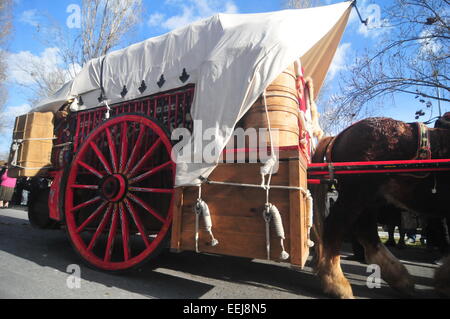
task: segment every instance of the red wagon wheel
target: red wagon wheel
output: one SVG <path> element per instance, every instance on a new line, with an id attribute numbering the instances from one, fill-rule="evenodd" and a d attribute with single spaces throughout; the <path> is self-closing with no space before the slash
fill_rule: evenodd
<path id="1" fill-rule="evenodd" d="M 171 158 L 172 145 L 165 131 L 152 120 L 144 116 L 135 114 L 123 114 L 105 122 L 91 133 L 76 154 L 67 175 L 64 208 L 66 224 L 69 237 L 75 249 L 85 261 L 97 268 L 110 271 L 118 271 L 130 269 L 155 256 L 163 247 L 171 225 L 174 188 L 175 165 Z"/>

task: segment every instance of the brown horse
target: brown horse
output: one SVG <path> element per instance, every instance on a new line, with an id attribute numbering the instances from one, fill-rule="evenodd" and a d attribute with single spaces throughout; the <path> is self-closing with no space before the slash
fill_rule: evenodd
<path id="1" fill-rule="evenodd" d="M 352 232 L 364 248 L 367 263 L 379 265 L 382 278 L 393 288 L 409 296 L 413 296 L 414 284 L 407 270 L 389 251 L 381 242 L 377 230 L 377 212 L 381 209 L 380 204 L 387 202 L 403 209 L 423 214 L 450 217 L 450 172 L 439 172 L 426 175 L 396 174 L 377 174 L 343 175 L 338 177 L 337 189 L 339 196 L 326 219 L 324 214 L 327 186 L 313 186 L 312 190 L 315 203 L 316 267 L 317 273 L 320 278 L 325 292 L 341 298 L 353 298 L 352 289 L 340 266 L 340 250 L 342 241 L 345 235 Z M 384 161 L 393 160 L 409 160 L 418 158 L 419 137 L 423 137 L 416 123 L 406 123 L 387 118 L 370 118 L 359 122 L 344 131 L 335 138 L 323 138 L 319 144 L 312 161 L 318 163 L 325 161 L 336 162 Z M 428 132 L 428 149 L 433 159 L 441 159 L 450 158 L 450 128 L 430 128 Z M 436 287 L 439 292 L 450 295 L 450 259 L 435 275 Z M 440 121 L 440 127 L 448 125 L 447 120 L 450 114 L 447 113 Z"/>

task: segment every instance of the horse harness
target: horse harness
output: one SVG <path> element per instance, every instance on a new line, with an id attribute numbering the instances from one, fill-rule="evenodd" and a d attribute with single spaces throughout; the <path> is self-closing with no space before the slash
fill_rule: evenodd
<path id="1" fill-rule="evenodd" d="M 421 122 L 416 122 L 418 133 L 418 147 L 417 152 L 415 157 L 410 160 L 426 160 L 431 159 L 432 155 L 431 150 L 429 130 L 425 124 Z M 340 136 L 352 127 L 358 123 L 355 123 L 343 131 L 332 139 L 328 145 L 326 150 L 325 157 L 325 161 L 331 165 L 332 161 L 332 154 L 335 142 Z"/>

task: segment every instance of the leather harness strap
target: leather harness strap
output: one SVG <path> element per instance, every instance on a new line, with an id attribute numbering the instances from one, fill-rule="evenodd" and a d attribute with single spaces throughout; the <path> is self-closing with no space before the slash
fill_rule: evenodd
<path id="1" fill-rule="evenodd" d="M 330 163 L 332 163 L 332 153 L 335 141 L 336 141 L 337 136 L 335 136 L 330 142 L 327 147 L 325 155 L 325 162 Z"/>
<path id="2" fill-rule="evenodd" d="M 418 122 L 420 123 L 417 123 L 418 129 L 418 149 L 416 157 L 414 159 L 420 160 L 424 160 L 431 159 L 432 154 L 431 153 L 430 139 L 428 127 L 423 123 Z"/>

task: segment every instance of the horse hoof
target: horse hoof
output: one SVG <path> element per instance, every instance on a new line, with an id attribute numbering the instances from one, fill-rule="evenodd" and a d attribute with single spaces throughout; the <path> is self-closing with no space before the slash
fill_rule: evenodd
<path id="1" fill-rule="evenodd" d="M 396 247 L 396 242 L 393 240 L 388 240 L 384 245 L 388 247 Z"/>
<path id="2" fill-rule="evenodd" d="M 436 291 L 441 295 L 446 296 L 444 297 L 450 298 L 450 257 L 447 257 L 443 262 L 443 266 L 437 269 L 434 277 L 435 287 Z"/>
<path id="3" fill-rule="evenodd" d="M 322 278 L 322 282 L 323 290 L 326 294 L 339 299 L 355 299 L 350 284 L 345 279 L 343 280 L 338 280 L 338 283 L 334 280 L 330 280 L 326 278 Z"/>
<path id="4" fill-rule="evenodd" d="M 445 298 L 450 299 L 450 287 L 441 287 L 437 286 L 436 285 L 435 290 L 437 293 L 441 298 Z"/>
<path id="5" fill-rule="evenodd" d="M 397 291 L 402 295 L 407 298 L 414 298 L 415 296 L 415 284 L 408 280 L 407 280 L 392 286 L 393 289 Z"/>

